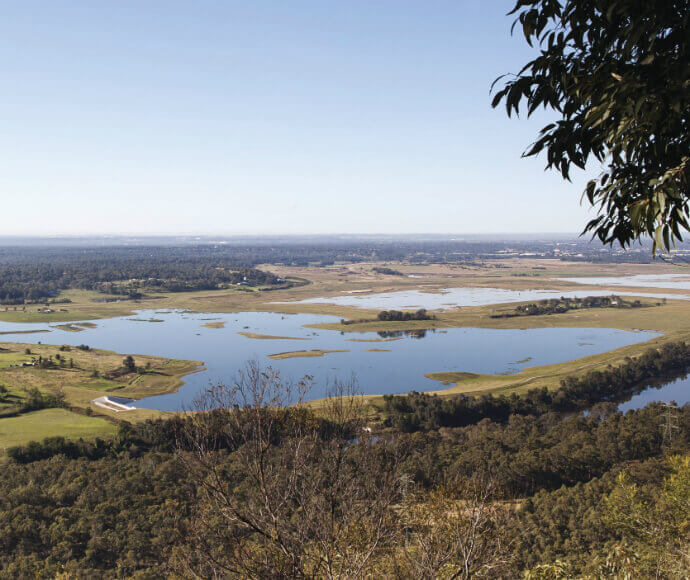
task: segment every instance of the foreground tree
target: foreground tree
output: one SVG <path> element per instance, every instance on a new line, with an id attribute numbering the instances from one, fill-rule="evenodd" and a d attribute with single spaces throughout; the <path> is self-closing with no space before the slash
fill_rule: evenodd
<path id="1" fill-rule="evenodd" d="M 663 482 L 660 489 L 648 490 L 637 484 L 624 472 L 619 476 L 616 487 L 606 500 L 605 520 L 621 534 L 625 545 L 632 547 L 638 555 L 641 575 L 676 578 L 686 578 L 690 576 L 690 455 L 679 455 L 668 458 L 668 473 Z"/>
<path id="2" fill-rule="evenodd" d="M 599 215 L 584 228 L 605 243 L 617 242 L 624 246 L 646 234 L 653 237 L 655 246 L 667 248 L 689 228 L 688 215 L 690 152 L 690 0 L 518 0 L 513 11 L 528 43 L 539 46 L 540 54 L 516 75 L 510 77 L 495 95 L 492 107 L 504 102 L 508 115 L 525 110 L 529 116 L 539 107 L 554 110 L 560 118 L 542 129 L 538 138 L 524 155 L 529 157 L 546 150 L 547 168 L 558 169 L 567 180 L 573 165 L 583 169 L 591 157 L 604 165 L 602 175 L 588 183 L 585 194 L 590 203 L 598 208 Z"/>
<path id="3" fill-rule="evenodd" d="M 333 395 L 320 403 L 316 412 L 300 402 L 309 384 L 305 382 L 295 385 L 285 383 L 275 371 L 250 364 L 233 385 L 212 387 L 198 404 L 198 411 L 180 424 L 179 456 L 191 481 L 198 482 L 199 490 L 190 521 L 183 520 L 184 545 L 178 548 L 171 564 L 182 577 L 213 578 L 296 578 L 360 579 L 369 578 L 475 578 L 501 576 L 512 561 L 510 543 L 505 540 L 506 521 L 514 513 L 496 501 L 492 478 L 479 477 L 450 480 L 436 491 L 416 490 L 412 476 L 404 470 L 411 441 L 406 435 L 373 436 L 365 426 L 366 408 L 349 386 L 336 385 Z"/>
<path id="4" fill-rule="evenodd" d="M 417 578 L 421 580 L 432 580 L 440 578 L 464 579 L 488 577 L 507 577 L 516 571 L 510 568 L 514 561 L 514 547 L 504 531 L 513 513 L 512 509 L 498 501 L 493 478 L 482 472 L 477 472 L 471 477 L 451 480 L 431 491 L 407 495 L 401 516 L 403 527 L 407 532 L 400 557 L 396 558 L 396 575 L 401 578 Z"/>
<path id="5" fill-rule="evenodd" d="M 306 384 L 292 386 L 283 382 L 277 373 L 251 364 L 232 387 L 217 386 L 209 391 L 181 437 L 181 456 L 191 476 L 200 483 L 200 504 L 188 529 L 188 548 L 178 552 L 177 565 L 186 574 L 198 577 L 282 578 L 359 578 L 373 575 L 393 543 L 397 530 L 393 504 L 400 499 L 402 448 L 398 441 L 372 438 L 364 427 L 362 402 L 341 386 L 321 407 L 318 418 L 300 403 Z"/>

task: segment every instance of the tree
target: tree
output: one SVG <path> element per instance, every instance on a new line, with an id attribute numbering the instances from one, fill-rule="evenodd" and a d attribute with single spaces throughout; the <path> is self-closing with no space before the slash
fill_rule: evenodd
<path id="1" fill-rule="evenodd" d="M 604 166 L 601 175 L 587 184 L 584 194 L 599 214 L 584 228 L 605 243 L 626 245 L 646 234 L 653 237 L 654 246 L 669 249 L 675 240 L 682 240 L 681 231 L 690 229 L 688 214 L 690 152 L 690 0 L 518 0 L 512 12 L 530 46 L 538 45 L 541 52 L 496 92 L 491 106 L 504 102 L 509 117 L 525 109 L 529 117 L 539 106 L 555 111 L 560 118 L 544 127 L 524 156 L 532 156 L 546 150 L 547 168 L 557 170 L 568 180 L 573 165 L 582 169 L 592 157 Z"/>
<path id="2" fill-rule="evenodd" d="M 180 435 L 180 457 L 191 477 L 200 484 L 200 499 L 188 528 L 186 547 L 178 551 L 175 561 L 181 573 L 198 577 L 277 578 L 356 578 L 376 576 L 376 567 L 388 554 L 398 531 L 394 505 L 400 498 L 402 449 L 396 440 L 373 438 L 364 427 L 363 402 L 343 387 L 325 401 L 318 418 L 300 403 L 307 381 L 294 386 L 283 382 L 277 372 L 251 363 L 232 386 L 214 386 L 202 399 Z"/>
<path id="3" fill-rule="evenodd" d="M 620 474 L 615 488 L 605 501 L 605 521 L 621 534 L 624 543 L 633 547 L 639 553 L 640 567 L 646 566 L 648 575 L 682 578 L 690 576 L 690 455 L 678 455 L 668 458 L 668 473 L 659 489 L 648 490 L 634 483 L 625 472 Z"/>
<path id="4" fill-rule="evenodd" d="M 128 372 L 135 372 L 136 370 L 136 366 L 135 361 L 131 355 L 128 355 L 123 361 L 123 365 L 124 369 Z"/>
<path id="5" fill-rule="evenodd" d="M 402 557 L 397 559 L 398 568 L 397 575 L 402 578 L 436 579 L 441 578 L 466 579 L 486 576 L 503 577 L 510 575 L 510 566 L 515 556 L 512 545 L 505 532 L 508 521 L 513 515 L 511 508 L 501 504 L 495 493 L 495 482 L 487 473 L 476 472 L 470 478 L 454 478 L 430 491 L 406 495 L 401 516 L 406 531 Z"/>

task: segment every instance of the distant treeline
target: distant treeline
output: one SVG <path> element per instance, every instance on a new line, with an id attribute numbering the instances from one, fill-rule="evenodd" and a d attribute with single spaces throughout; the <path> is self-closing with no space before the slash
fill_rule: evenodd
<path id="1" fill-rule="evenodd" d="M 235 270 L 269 263 L 290 266 L 328 266 L 338 262 L 354 263 L 368 261 L 406 261 L 413 264 L 440 263 L 477 265 L 486 260 L 496 260 L 508 257 L 533 259 L 540 258 L 612 262 L 650 262 L 651 254 L 646 248 L 636 251 L 605 249 L 582 240 L 560 241 L 519 240 L 505 241 L 469 240 L 335 240 L 311 243 L 269 240 L 255 243 L 209 243 L 194 245 L 165 246 L 161 245 L 82 247 L 8 246 L 0 248 L 0 302 L 7 303 L 35 302 L 50 297 L 67 288 L 95 289 L 98 284 L 132 279 L 157 281 L 161 290 L 209 289 L 218 284 L 236 283 L 237 279 L 212 271 L 217 268 Z M 391 268 L 381 267 L 375 271 L 391 275 L 401 274 Z M 276 283 L 256 277 L 255 283 L 266 284 Z"/>
<path id="2" fill-rule="evenodd" d="M 175 292 L 197 290 L 210 290 L 238 284 L 245 284 L 253 286 L 268 286 L 286 283 L 273 274 L 246 265 L 243 260 L 189 248 L 180 248 L 175 253 L 169 248 L 106 248 L 94 250 L 90 249 L 40 250 L 27 250 L 24 254 L 16 249 L 0 251 L 0 303 L 17 304 L 41 302 L 54 297 L 61 291 L 72 288 L 94 290 L 104 293 L 138 297 L 144 292 Z"/>
<path id="3" fill-rule="evenodd" d="M 650 348 L 638 357 L 628 359 L 622 365 L 601 371 L 591 371 L 580 377 L 568 377 L 562 380 L 559 388 L 550 391 L 546 387 L 531 389 L 522 395 L 486 395 L 479 397 L 460 395 L 448 397 L 412 392 L 408 396 L 384 395 L 388 425 L 405 432 L 437 429 L 443 427 L 459 427 L 477 423 L 484 419 L 505 423 L 511 415 L 541 415 L 551 412 L 561 413 L 586 410 L 596 403 L 619 400 L 640 388 L 642 383 L 656 378 L 685 372 L 690 364 L 690 347 L 683 341 L 664 344 L 660 349 Z"/>
<path id="4" fill-rule="evenodd" d="M 613 295 L 609 296 L 593 296 L 582 298 L 568 298 L 564 297 L 551 299 L 546 299 L 539 302 L 519 305 L 511 312 L 490 315 L 493 318 L 507 318 L 523 316 L 546 315 L 562 313 L 572 310 L 594 308 L 639 308 L 644 306 L 639 300 L 629 301 L 623 300 L 620 296 Z"/>

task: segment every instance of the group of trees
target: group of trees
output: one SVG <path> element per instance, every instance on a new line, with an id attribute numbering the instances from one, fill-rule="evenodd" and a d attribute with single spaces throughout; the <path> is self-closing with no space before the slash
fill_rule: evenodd
<path id="1" fill-rule="evenodd" d="M 386 275 L 399 276 L 403 276 L 405 275 L 401 272 L 397 270 L 393 269 L 389 267 L 373 267 L 372 269 L 374 272 Z"/>
<path id="2" fill-rule="evenodd" d="M 593 308 L 638 308 L 643 306 L 640 300 L 636 300 L 628 302 L 617 296 L 613 295 L 611 296 L 592 296 L 581 298 L 568 298 L 564 297 L 551 299 L 546 299 L 536 303 L 518 305 L 513 312 L 504 313 L 491 315 L 492 318 L 506 318 L 523 316 L 546 315 L 564 313 L 574 309 Z"/>
<path id="3" fill-rule="evenodd" d="M 47 408 L 65 407 L 65 395 L 60 391 L 56 393 L 45 393 L 34 387 L 26 390 L 26 395 L 22 400 L 22 402 L 18 412 L 27 412 Z"/>
<path id="4" fill-rule="evenodd" d="M 3 385 L 0 385 L 0 418 L 9 418 L 20 414 L 47 408 L 66 407 L 65 394 L 60 390 L 54 393 L 43 392 L 34 387 L 25 389 L 21 397 L 17 392 L 13 393 Z"/>
<path id="5" fill-rule="evenodd" d="M 420 309 L 414 312 L 393 310 L 381 311 L 377 316 L 378 321 L 404 321 L 427 320 L 435 319 L 434 315 L 428 313 L 427 309 Z"/>
<path id="6" fill-rule="evenodd" d="M 432 320 L 437 319 L 435 315 L 431 314 L 425 309 L 420 309 L 416 311 L 407 311 L 387 310 L 379 312 L 376 319 L 367 318 L 353 319 L 341 319 L 340 323 L 343 325 L 349 325 L 373 322 L 409 321 L 426 320 Z M 380 331 L 379 335 L 383 336 L 382 332 L 386 333 L 397 332 L 397 336 L 403 336 L 402 331 Z M 404 331 L 405 333 L 410 332 L 418 332 L 418 330 Z"/>

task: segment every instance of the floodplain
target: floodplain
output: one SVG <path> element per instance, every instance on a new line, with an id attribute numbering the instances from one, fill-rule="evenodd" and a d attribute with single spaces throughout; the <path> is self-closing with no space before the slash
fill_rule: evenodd
<path id="1" fill-rule="evenodd" d="M 153 369 L 168 365 L 164 371 L 142 374 L 124 386 L 93 375 L 93 364 L 79 364 L 89 371 L 67 376 L 61 371 L 17 367 L 0 374 L 0 381 L 18 399 L 32 386 L 47 392 L 62 391 L 75 411 L 108 416 L 107 410 L 96 408 L 90 402 L 107 391 L 142 400 L 137 409 L 116 420 L 137 421 L 192 407 L 189 394 L 211 383 L 230 380 L 245 361 L 253 359 L 265 365 L 288 365 L 281 371 L 295 379 L 303 375 L 315 375 L 324 386 L 313 394 L 314 400 L 327 394 L 325 385 L 354 374 L 366 399 L 374 406 L 384 392 L 403 393 L 413 389 L 436 392 L 441 395 L 520 392 L 538 385 L 556 389 L 562 377 L 615 364 L 654 345 L 690 337 L 690 303 L 683 287 L 591 286 L 564 279 L 606 276 L 651 276 L 663 280 L 667 274 L 684 274 L 684 268 L 660 264 L 609 264 L 565 263 L 558 260 L 506 260 L 481 266 L 392 264 L 403 276 L 388 276 L 373 270 L 381 263 L 344 264 L 327 267 L 262 266 L 280 276 L 297 276 L 310 282 L 294 288 L 269 292 L 228 290 L 166 293 L 140 299 L 103 302 L 101 293 L 71 289 L 61 294 L 65 306 L 47 313 L 36 307 L 0 306 L 1 331 L 9 342 L 3 347 L 16 355 L 24 348 L 55 350 L 64 343 L 75 350 L 79 343 L 91 343 L 93 353 L 108 351 L 132 354 L 145 365 L 149 358 Z M 501 317 L 523 302 L 544 300 L 545 290 L 554 295 L 586 297 L 613 294 L 641 302 L 639 308 L 597 308 L 515 318 Z M 432 296 L 436 307 L 432 320 L 378 321 L 379 304 L 371 300 L 399 292 L 408 297 Z M 444 292 L 458 297 L 469 291 L 475 298 L 485 292 L 487 303 L 459 307 Z M 527 300 L 495 303 L 490 300 L 510 292 Z M 227 355 L 230 345 L 235 352 L 229 363 L 218 367 L 214 360 Z M 111 354 L 112 358 L 103 368 L 120 366 L 124 354 Z M 196 346 L 166 350 L 166 339 Z M 289 348 L 291 342 L 311 341 L 312 349 Z M 106 338 L 114 326 L 126 326 L 114 341 Z M 289 347 L 279 351 L 269 345 L 277 340 Z M 494 362 L 490 365 L 476 364 L 484 357 Z M 553 332 L 571 337 L 555 341 Z M 385 341 L 385 349 L 366 345 Z M 230 334 L 246 343 L 237 347 Z M 213 344 L 224 341 L 224 351 Z M 560 350 L 554 359 L 553 348 Z"/>

